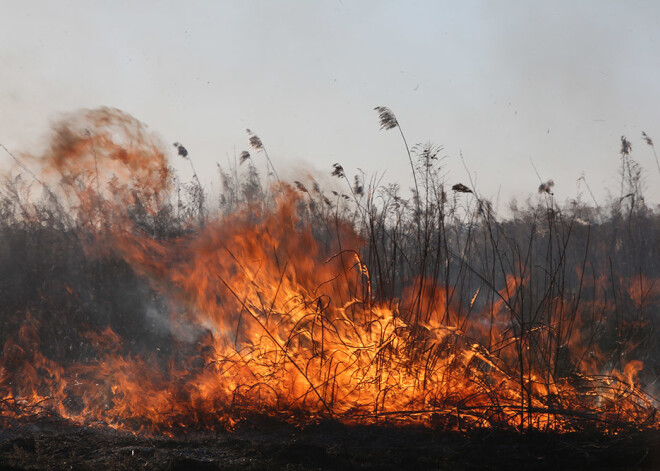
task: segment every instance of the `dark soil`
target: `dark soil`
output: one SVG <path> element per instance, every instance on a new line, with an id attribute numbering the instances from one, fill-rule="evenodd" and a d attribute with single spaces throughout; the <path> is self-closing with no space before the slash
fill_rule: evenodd
<path id="1" fill-rule="evenodd" d="M 399 428 L 380 426 L 348 426 L 335 423 L 322 423 L 299 428 L 280 423 L 253 423 L 233 432 L 189 434 L 175 438 L 138 436 L 102 427 L 81 427 L 50 420 L 17 425 L 0 431 L 0 470 L 35 470 L 58 469 L 81 470 L 255 470 L 270 469 L 305 470 L 328 469 L 395 470 L 489 470 L 496 469 L 567 470 L 660 469 L 660 432 L 641 432 L 611 437 L 591 434 L 521 434 L 514 432 L 481 430 L 468 433 L 442 432 L 419 428 Z"/>

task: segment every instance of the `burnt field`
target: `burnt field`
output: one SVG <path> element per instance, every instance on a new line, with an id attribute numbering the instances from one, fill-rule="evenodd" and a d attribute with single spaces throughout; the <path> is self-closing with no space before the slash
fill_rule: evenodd
<path id="1" fill-rule="evenodd" d="M 552 180 L 543 181 L 524 207 L 513 204 L 502 217 L 471 183 L 445 181 L 441 148 L 429 144 L 403 148 L 410 163 L 413 195 L 364 175 L 348 176 L 339 162 L 327 171 L 338 184 L 329 190 L 310 177 L 292 182 L 281 181 L 260 137 L 248 130 L 249 150 L 238 155 L 234 168 L 218 170 L 223 191 L 216 195 L 204 189 L 195 172 L 193 158 L 182 144 L 166 147 L 139 122 L 117 110 L 107 108 L 77 113 L 55 126 L 50 146 L 39 156 L 10 154 L 21 170 L 6 176 L 0 195 L 0 425 L 0 460 L 7 469 L 136 469 L 318 469 L 481 469 L 509 467 L 531 469 L 650 469 L 657 465 L 658 425 L 657 379 L 660 375 L 660 213 L 643 199 L 643 171 L 632 154 L 629 140 L 621 138 L 621 194 L 602 204 L 555 196 Z M 168 153 L 192 166 L 193 180 L 183 183 L 168 164 Z M 387 108 L 377 108 L 382 129 L 398 130 L 396 118 Z M 654 156 L 653 140 L 642 136 Z"/>
<path id="2" fill-rule="evenodd" d="M 107 469 L 186 470 L 251 470 L 274 469 L 308 470 L 323 469 L 392 469 L 484 470 L 493 469 L 568 470 L 657 469 L 659 463 L 658 446 L 660 439 L 658 432 L 641 432 L 615 437 L 581 433 L 563 434 L 534 432 L 522 435 L 516 432 L 496 430 L 475 430 L 467 432 L 450 432 L 419 427 L 347 426 L 331 421 L 301 428 L 260 418 L 230 433 L 196 434 L 189 436 L 149 438 L 102 427 L 83 427 L 55 421 L 42 420 L 4 430 L 0 435 L 0 470 L 70 469 L 83 470 Z"/>

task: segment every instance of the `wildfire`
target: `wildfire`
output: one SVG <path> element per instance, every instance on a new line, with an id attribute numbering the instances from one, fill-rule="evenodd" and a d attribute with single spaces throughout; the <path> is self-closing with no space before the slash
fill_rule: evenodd
<path id="1" fill-rule="evenodd" d="M 608 366 L 608 356 L 579 332 L 601 306 L 594 283 L 594 301 L 584 310 L 572 299 L 551 299 L 531 327 L 515 321 L 522 293 L 531 282 L 529 274 L 509 273 L 501 286 L 473 286 L 463 304 L 430 276 L 419 277 L 402 288 L 400 298 L 383 301 L 377 297 L 369 267 L 360 256 L 366 242 L 349 221 L 337 219 L 323 237 L 304 213 L 304 201 L 293 188 L 281 183 L 274 188 L 275 202 L 262 211 L 247 208 L 171 234 L 144 229 L 156 226 L 172 196 L 171 174 L 160 145 L 139 122 L 115 110 L 101 109 L 71 119 L 57 127 L 53 144 L 41 159 L 49 197 L 61 199 L 74 220 L 88 261 L 121 260 L 169 304 L 157 315 L 171 333 L 168 355 L 155 346 L 134 350 L 111 327 L 83 332 L 85 356 L 61 363 L 49 356 L 43 326 L 48 320 L 21 311 L 20 329 L 5 341 L 0 362 L 0 418 L 6 422 L 47 412 L 81 424 L 101 423 L 127 430 L 172 433 L 183 428 L 231 427 L 249 414 L 267 414 L 294 421 L 330 418 L 346 422 L 412 422 L 447 428 L 510 427 L 566 431 L 579 429 L 588 421 L 613 432 L 625 426 L 657 427 L 653 400 L 638 387 L 642 361 L 632 359 L 621 368 Z M 630 297 L 637 302 L 658 294 L 650 280 L 640 279 L 630 285 Z M 67 299 L 83 295 L 76 288 L 65 286 Z M 563 361 L 575 365 L 564 372 L 553 366 Z M 27 220 L 37 220 L 38 213 L 27 213 Z M 493 302 L 481 301 L 490 290 Z M 51 312 L 64 320 L 68 312 Z"/>

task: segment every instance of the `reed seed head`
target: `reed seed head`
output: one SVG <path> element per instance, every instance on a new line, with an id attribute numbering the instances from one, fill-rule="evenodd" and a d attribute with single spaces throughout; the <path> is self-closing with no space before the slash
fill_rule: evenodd
<path id="1" fill-rule="evenodd" d="M 555 184 L 553 180 L 551 179 L 546 182 L 541 184 L 538 188 L 538 192 L 539 194 L 546 193 L 551 195 L 555 195 L 552 191 L 552 187 L 553 188 Z"/>
<path id="2" fill-rule="evenodd" d="M 257 151 L 261 151 L 265 149 L 262 142 L 260 138 L 249 129 L 245 129 L 249 137 L 249 144 L 251 148 Z"/>
<path id="3" fill-rule="evenodd" d="M 394 128 L 398 126 L 398 122 L 393 112 L 389 108 L 381 106 L 378 106 L 373 109 L 379 113 L 380 129 L 383 130 L 389 130 Z"/>
<path id="4" fill-rule="evenodd" d="M 299 181 L 294 181 L 294 185 L 295 184 L 297 189 L 302 192 L 308 193 L 308 191 L 305 186 L 304 184 Z"/>
<path id="5" fill-rule="evenodd" d="M 459 183 L 452 186 L 452 190 L 455 192 L 466 193 L 472 193 L 472 190 L 463 184 L 461 183 Z"/>
<path id="6" fill-rule="evenodd" d="M 338 178 L 342 178 L 345 177 L 344 169 L 343 168 L 339 163 L 335 163 L 334 165 L 333 163 L 333 171 L 331 172 L 331 176 L 334 176 Z"/>
<path id="7" fill-rule="evenodd" d="M 172 145 L 176 148 L 177 148 L 178 155 L 184 158 L 187 158 L 188 156 L 188 152 L 186 148 L 180 143 L 178 142 L 176 142 Z"/>
<path id="8" fill-rule="evenodd" d="M 630 141 L 627 140 L 625 136 L 621 136 L 621 146 L 620 153 L 622 156 L 628 156 L 630 153 L 632 149 L 632 145 L 631 145 Z"/>
<path id="9" fill-rule="evenodd" d="M 651 138 L 643 131 L 642 132 L 642 136 L 645 141 L 649 146 L 653 146 L 654 144 Z"/>
<path id="10" fill-rule="evenodd" d="M 363 193 L 363 187 L 360 182 L 358 175 L 355 175 L 354 180 L 354 186 L 353 190 L 356 195 L 360 195 L 360 197 Z"/>

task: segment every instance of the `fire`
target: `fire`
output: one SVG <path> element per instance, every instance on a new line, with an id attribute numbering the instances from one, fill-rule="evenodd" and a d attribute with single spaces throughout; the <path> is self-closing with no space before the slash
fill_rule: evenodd
<path id="1" fill-rule="evenodd" d="M 133 351 L 123 337 L 109 327 L 83 332 L 85 357 L 60 364 L 46 354 L 41 321 L 26 312 L 16 335 L 5 340 L 0 365 L 0 409 L 5 422 L 46 412 L 80 424 L 102 423 L 127 430 L 168 433 L 187 428 L 230 427 L 250 414 L 267 414 L 295 422 L 327 417 L 346 422 L 422 423 L 447 428 L 511 427 L 566 431 L 579 429 L 586 420 L 613 432 L 625 426 L 658 426 L 653 401 L 638 385 L 643 362 L 631 359 L 622 369 L 608 365 L 607 355 L 579 332 L 601 301 L 594 283 L 594 302 L 582 310 L 576 297 L 548 296 L 531 322 L 516 316 L 535 280 L 519 266 L 498 287 L 483 283 L 466 291 L 466 302 L 427 275 L 408 282 L 397 299 L 382 300 L 361 251 L 366 242 L 350 222 L 337 218 L 325 233 L 304 216 L 304 199 L 292 188 L 282 183 L 274 189 L 275 201 L 260 212 L 249 208 L 190 226 L 173 235 L 148 231 L 143 226 L 155 227 L 172 197 L 171 174 L 160 145 L 138 122 L 116 110 L 101 109 L 73 118 L 57 127 L 54 143 L 41 159 L 49 196 L 62 199 L 71 213 L 88 260 L 122 262 L 169 304 L 159 317 L 171 332 L 170 354 L 160 353 L 159 346 Z M 638 307 L 658 292 L 652 281 L 642 277 L 630 285 L 630 297 Z M 85 295 L 67 284 L 62 289 L 68 299 Z M 551 366 L 564 362 L 578 366 L 566 374 Z M 51 313 L 66 319 L 67 312 Z"/>

